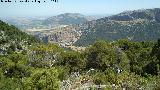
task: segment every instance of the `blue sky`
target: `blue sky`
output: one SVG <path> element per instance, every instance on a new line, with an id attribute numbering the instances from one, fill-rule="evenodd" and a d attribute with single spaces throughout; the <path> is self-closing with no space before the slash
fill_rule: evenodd
<path id="1" fill-rule="evenodd" d="M 4 3 L 0 2 L 0 16 L 48 16 L 55 15 L 63 13 L 81 13 L 85 15 L 91 15 L 98 14 L 96 15 L 107 14 L 114 14 L 127 10 L 145 9 L 150 8 L 160 8 L 160 0 L 59 0 L 59 2 L 57 3 L 51 2 L 50 0 L 46 0 L 46 3 L 30 3 L 17 3 Z M 20 0 L 15 0 L 18 1 Z M 40 0 L 43 1 L 45 0 Z M 14 0 L 10 0 L 12 1 Z"/>

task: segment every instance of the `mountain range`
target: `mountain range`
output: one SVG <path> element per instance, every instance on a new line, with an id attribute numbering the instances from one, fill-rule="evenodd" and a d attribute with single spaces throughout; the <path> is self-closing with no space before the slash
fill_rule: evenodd
<path id="1" fill-rule="evenodd" d="M 127 11 L 120 13 L 119 14 L 110 16 L 95 20 L 84 22 L 86 23 L 81 24 L 71 25 L 64 27 L 47 31 L 44 33 L 42 32 L 37 36 L 43 38 L 46 42 L 50 42 L 62 44 L 70 45 L 85 46 L 93 43 L 98 40 L 105 40 L 112 41 L 120 39 L 126 39 L 134 41 L 153 41 L 158 39 L 159 37 L 160 39 L 160 10 L 159 8 L 156 8 L 152 9 L 144 9 L 131 11 Z"/>
<path id="2" fill-rule="evenodd" d="M 93 19 L 100 18 L 100 16 L 87 16 L 77 13 L 63 13 L 65 14 L 61 14 L 56 16 L 39 16 L 35 17 L 37 16 L 31 17 L 1 17 L 0 19 L 3 20 L 3 21 L 15 26 L 22 30 L 25 30 L 23 31 L 30 29 L 45 29 L 43 30 L 48 29 L 55 28 L 61 26 L 69 25 L 73 25 L 87 22 L 88 21 L 95 20 Z"/>

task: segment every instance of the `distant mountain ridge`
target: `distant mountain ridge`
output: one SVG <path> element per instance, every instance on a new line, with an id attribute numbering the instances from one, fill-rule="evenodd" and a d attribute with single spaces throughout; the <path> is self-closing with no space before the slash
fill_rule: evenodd
<path id="1" fill-rule="evenodd" d="M 1 18 L 1 20 L 11 25 L 13 25 L 22 30 L 24 30 L 32 28 L 46 28 L 46 27 L 42 25 L 42 21 L 46 19 L 46 17 L 5 17 Z"/>
<path id="2" fill-rule="evenodd" d="M 110 20 L 123 21 L 129 21 L 137 19 L 141 19 L 152 20 L 159 22 L 160 22 L 160 8 L 156 8 L 154 9 L 145 9 L 141 10 L 143 9 L 139 10 L 129 11 L 123 12 L 117 15 L 109 16 L 111 17 L 109 17 L 104 18 Z"/>
<path id="3" fill-rule="evenodd" d="M 74 25 L 84 23 L 91 20 L 96 19 L 90 16 L 86 16 L 78 13 L 65 13 L 63 14 L 62 14 L 54 16 L 45 16 L 39 17 L 41 16 L 37 17 L 11 17 L 1 18 L 3 21 L 8 23 L 12 25 L 14 25 L 20 29 L 24 30 L 29 29 L 49 29 L 63 26 L 70 25 Z"/>

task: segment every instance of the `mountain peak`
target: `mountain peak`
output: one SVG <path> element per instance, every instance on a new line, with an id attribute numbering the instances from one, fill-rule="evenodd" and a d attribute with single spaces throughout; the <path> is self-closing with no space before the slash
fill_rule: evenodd
<path id="1" fill-rule="evenodd" d="M 52 26 L 59 25 L 73 25 L 83 23 L 88 21 L 87 17 L 81 14 L 77 13 L 63 13 L 65 14 L 61 14 L 56 16 L 50 17 L 43 22 L 44 25 Z"/>

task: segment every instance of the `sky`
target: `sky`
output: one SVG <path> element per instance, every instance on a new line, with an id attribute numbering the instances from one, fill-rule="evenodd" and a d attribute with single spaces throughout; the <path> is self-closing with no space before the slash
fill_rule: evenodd
<path id="1" fill-rule="evenodd" d="M 3 2 L 0 2 L 0 15 L 1 17 L 16 16 L 47 16 L 56 15 L 64 13 L 80 13 L 86 15 L 96 15 L 111 14 L 115 14 L 128 10 L 146 9 L 155 8 L 160 8 L 160 0 L 58 0 L 58 3 L 56 3 L 50 0 L 46 0 L 46 2 L 44 3 L 33 2 L 25 3 L 26 2 L 20 3 L 19 1 L 21 0 L 16 0 L 18 2 L 14 3 L 16 2 L 7 3 Z M 41 2 L 45 0 L 40 0 Z M 15 1 L 15 0 L 11 0 L 11 1 Z"/>

